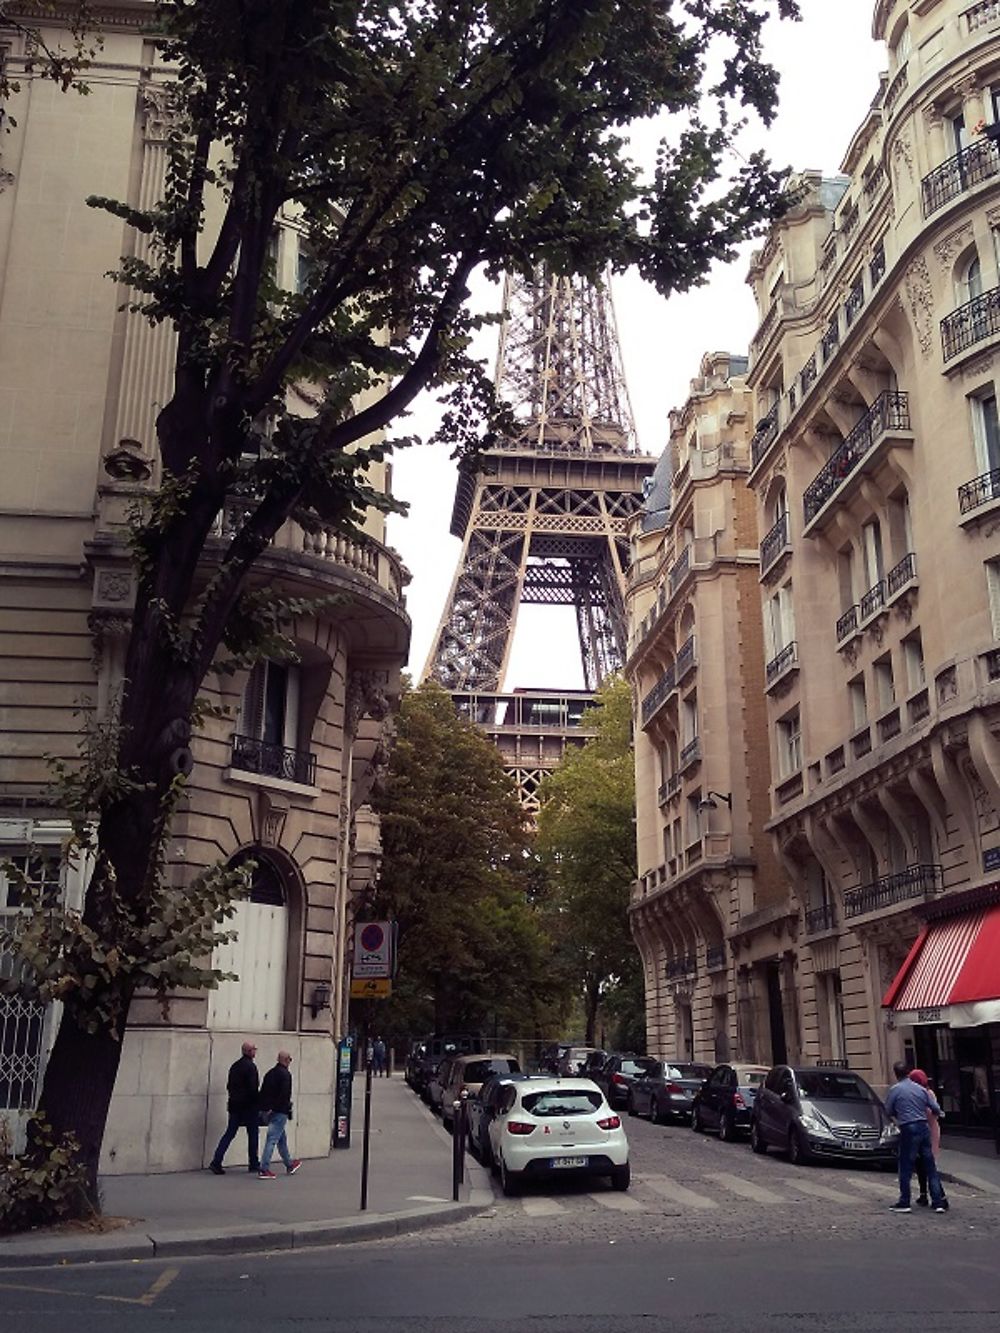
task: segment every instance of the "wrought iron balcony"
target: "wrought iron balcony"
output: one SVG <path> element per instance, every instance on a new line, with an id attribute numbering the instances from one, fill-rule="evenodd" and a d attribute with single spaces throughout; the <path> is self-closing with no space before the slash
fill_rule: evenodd
<path id="1" fill-rule="evenodd" d="M 883 104 L 884 113 L 888 116 L 906 88 L 908 83 L 908 67 L 905 62 L 900 67 L 886 89 Z"/>
<path id="2" fill-rule="evenodd" d="M 844 898 L 845 917 L 852 918 L 872 913 L 911 900 L 927 898 L 943 891 L 943 870 L 939 864 L 915 864 L 900 872 L 882 877 L 871 883 L 845 893 Z"/>
<path id="3" fill-rule="evenodd" d="M 641 708 L 641 724 L 645 727 L 675 687 L 676 681 L 676 672 L 675 665 L 671 664 L 662 674 L 659 679 L 642 701 Z"/>
<path id="4" fill-rule="evenodd" d="M 776 522 L 766 535 L 760 545 L 760 569 L 762 575 L 777 561 L 779 554 L 789 545 L 789 532 L 788 515 L 787 511 L 779 515 Z"/>
<path id="5" fill-rule="evenodd" d="M 921 183 L 921 190 L 924 216 L 928 217 L 973 186 L 1000 174 L 1000 151 L 998 145 L 983 137 L 948 159 L 924 177 Z"/>
<path id="6" fill-rule="evenodd" d="M 706 950 L 706 968 L 710 971 L 724 968 L 726 964 L 726 952 L 725 945 L 718 946 L 709 946 Z"/>
<path id="7" fill-rule="evenodd" d="M 684 549 L 681 555 L 670 568 L 668 578 L 671 594 L 675 591 L 690 568 L 691 548 L 689 544 Z"/>
<path id="8" fill-rule="evenodd" d="M 889 573 L 886 578 L 886 587 L 887 597 L 891 599 L 916 577 L 915 553 L 909 551 Z"/>
<path id="9" fill-rule="evenodd" d="M 676 662 L 676 679 L 678 683 L 696 666 L 695 638 L 692 634 L 682 646 L 677 655 Z"/>
<path id="10" fill-rule="evenodd" d="M 1000 286 L 983 293 L 961 306 L 941 321 L 941 331 L 943 358 L 946 362 L 985 339 L 1000 334 Z"/>
<path id="11" fill-rule="evenodd" d="M 886 262 L 884 245 L 880 242 L 874 252 L 869 269 L 870 279 L 873 290 L 881 280 L 885 273 L 886 269 Z"/>
<path id="12" fill-rule="evenodd" d="M 804 364 L 801 371 L 801 380 L 803 392 L 807 391 L 808 389 L 816 379 L 818 373 L 815 353 L 813 353 Z"/>
<path id="13" fill-rule="evenodd" d="M 697 967 L 697 962 L 694 955 L 683 955 L 667 959 L 665 965 L 665 974 L 668 981 L 696 975 Z"/>
<path id="14" fill-rule="evenodd" d="M 845 315 L 846 321 L 849 325 L 854 322 L 864 303 L 864 293 L 863 282 L 860 275 L 849 292 L 845 305 Z"/>
<path id="15" fill-rule="evenodd" d="M 788 644 L 773 658 L 767 664 L 765 670 L 767 687 L 771 685 L 786 671 L 797 665 L 797 643 L 794 639 Z"/>
<path id="16" fill-rule="evenodd" d="M 807 934 L 811 935 L 835 928 L 836 924 L 836 910 L 834 902 L 828 902 L 805 911 L 805 929 Z"/>
<path id="17" fill-rule="evenodd" d="M 970 34 L 980 28 L 1000 19 L 1000 0 L 979 0 L 979 3 L 975 4 L 964 12 L 967 30 Z"/>
<path id="18" fill-rule="evenodd" d="M 840 346 L 840 334 L 838 321 L 835 315 L 821 339 L 821 347 L 824 363 L 830 359 L 834 351 Z"/>
<path id="19" fill-rule="evenodd" d="M 237 770 L 311 786 L 315 785 L 316 757 L 312 752 L 265 742 L 256 738 L 235 734 L 232 739 L 231 767 Z"/>
<path id="20" fill-rule="evenodd" d="M 850 607 L 836 622 L 836 638 L 838 645 L 850 638 L 857 631 L 859 620 L 859 609 L 856 603 Z"/>
<path id="21" fill-rule="evenodd" d="M 992 470 L 959 487 L 958 492 L 960 511 L 963 515 L 972 512 L 995 499 L 1000 499 L 1000 470 Z"/>
<path id="22" fill-rule="evenodd" d="M 666 804 L 679 789 L 681 781 L 681 775 L 678 771 L 668 777 L 659 787 L 658 792 L 658 803 L 661 807 Z"/>
<path id="23" fill-rule="evenodd" d="M 778 403 L 776 402 L 757 425 L 751 440 L 751 467 L 756 467 L 761 458 L 778 434 Z"/>
<path id="24" fill-rule="evenodd" d="M 857 423 L 805 491 L 804 496 L 805 518 L 807 525 L 854 472 L 865 457 L 888 431 L 910 431 L 910 419 L 907 392 L 885 390 L 881 393 L 866 413 Z"/>
<path id="25" fill-rule="evenodd" d="M 880 580 L 861 597 L 859 604 L 859 614 L 861 623 L 866 622 L 879 611 L 884 608 L 886 599 L 886 587 L 885 580 Z"/>
<path id="26" fill-rule="evenodd" d="M 681 749 L 679 756 L 679 770 L 681 771 L 701 758 L 700 741 L 700 737 L 695 737 Z"/>

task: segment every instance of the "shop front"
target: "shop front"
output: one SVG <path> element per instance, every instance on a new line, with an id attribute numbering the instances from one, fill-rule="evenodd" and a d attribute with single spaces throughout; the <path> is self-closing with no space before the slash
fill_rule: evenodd
<path id="1" fill-rule="evenodd" d="M 947 1133 L 992 1137 L 1000 1154 L 1000 884 L 928 908 L 925 924 L 882 1002 L 891 1024 L 902 1033 L 907 1056 L 928 1074 L 941 1099 Z"/>

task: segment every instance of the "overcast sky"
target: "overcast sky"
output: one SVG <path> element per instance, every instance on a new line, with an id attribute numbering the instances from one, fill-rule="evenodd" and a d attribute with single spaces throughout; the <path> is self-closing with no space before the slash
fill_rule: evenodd
<path id="1" fill-rule="evenodd" d="M 776 165 L 837 173 L 849 142 L 877 91 L 879 71 L 885 68 L 885 47 L 870 38 L 874 0 L 799 0 L 804 19 L 798 24 L 772 22 L 768 56 L 781 73 L 780 105 L 776 121 L 768 132 L 751 125 L 745 135 L 746 151 L 764 145 Z M 683 403 L 704 351 L 720 350 L 744 355 L 756 326 L 756 307 L 745 279 L 751 245 L 734 264 L 716 267 L 703 287 L 665 301 L 634 274 L 616 280 L 614 296 L 625 369 L 641 448 L 658 456 L 666 444 L 668 410 Z M 398 549 L 414 578 L 406 594 L 414 628 L 409 670 L 419 678 L 447 597 L 462 545 L 449 532 L 456 469 L 445 450 L 424 448 L 401 451 L 394 458 L 394 493 L 410 504 L 409 516 L 390 519 L 390 543 Z M 520 610 L 507 690 L 518 686 L 581 687 L 582 677 L 572 608 L 528 607 Z M 426 437 L 434 427 L 433 403 L 420 402 L 406 428 Z M 653 147 L 650 134 L 639 131 L 634 140 L 637 159 L 646 160 Z"/>

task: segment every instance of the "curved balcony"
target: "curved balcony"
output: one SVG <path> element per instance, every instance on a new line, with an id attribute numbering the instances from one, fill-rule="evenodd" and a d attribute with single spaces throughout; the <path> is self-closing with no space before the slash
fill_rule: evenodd
<path id="1" fill-rule="evenodd" d="M 843 490 L 852 476 L 859 471 L 883 440 L 891 436 L 910 436 L 910 422 L 908 396 L 906 392 L 885 390 L 881 393 L 866 413 L 856 424 L 804 492 L 804 511 L 806 530 L 831 501 Z"/>
<path id="2" fill-rule="evenodd" d="M 942 355 L 945 363 L 981 342 L 1000 333 L 1000 287 L 996 287 L 975 297 L 941 320 Z"/>
<path id="3" fill-rule="evenodd" d="M 790 549 L 788 511 L 779 515 L 776 522 L 765 536 L 760 545 L 760 572 L 761 576 L 767 573 L 777 562 L 782 554 Z"/>
<path id="4" fill-rule="evenodd" d="M 1000 149 L 996 143 L 984 138 L 970 145 L 941 164 L 921 180 L 921 193 L 924 216 L 929 217 L 955 198 L 975 186 L 1000 174 Z"/>

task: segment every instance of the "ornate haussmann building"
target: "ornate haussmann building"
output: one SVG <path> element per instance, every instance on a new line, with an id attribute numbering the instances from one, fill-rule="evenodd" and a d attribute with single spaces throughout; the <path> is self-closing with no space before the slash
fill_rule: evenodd
<path id="1" fill-rule="evenodd" d="M 146 6 L 122 3 L 102 17 L 106 37 L 84 101 L 21 71 L 24 51 L 12 35 L 6 61 L 23 86 L 15 101 L 16 127 L 3 139 L 5 173 L 0 202 L 0 440 L 5 479 L 0 502 L 0 859 L 11 859 L 79 905 L 87 867 L 60 868 L 59 848 L 68 831 L 46 801 L 47 755 L 74 756 L 84 713 L 104 714 L 119 682 L 133 584 L 123 525 L 129 508 L 157 483 L 154 417 L 169 395 L 173 333 L 121 311 L 122 295 L 105 276 L 134 242 L 120 223 L 83 202 L 93 192 L 146 205 L 160 196 L 169 118 L 168 78 L 141 29 Z M 169 850 L 170 873 L 178 884 L 209 863 L 252 855 L 258 865 L 251 897 L 237 909 L 238 939 L 214 960 L 241 978 L 210 993 L 176 994 L 165 1017 L 151 1001 L 135 1001 L 105 1141 L 103 1170 L 122 1173 L 202 1166 L 225 1120 L 225 1074 L 243 1039 L 255 1038 L 265 1068 L 281 1046 L 294 1054 L 296 1075 L 296 1150 L 302 1157 L 326 1154 L 331 1140 L 334 1038 L 346 1030 L 345 959 L 353 908 L 375 875 L 379 851 L 377 823 L 365 801 L 386 754 L 384 728 L 410 638 L 400 560 L 385 544 L 381 517 L 372 516 L 360 541 L 286 525 L 260 562 L 255 579 L 295 596 L 345 594 L 336 608 L 294 622 L 299 661 L 260 663 L 247 677 L 208 679 L 206 695 L 230 709 L 230 722 L 211 721 L 198 735 L 195 767 Z M 18 1129 L 35 1098 L 57 1014 L 23 1001 L 0 999 L 0 1112 Z M 286 287 L 298 281 L 296 221 L 290 217 L 276 239 L 276 262 Z M 0 877 L 0 913 L 20 910 L 14 886 Z M 206 568 L 225 548 L 230 518 L 223 516 Z"/>

